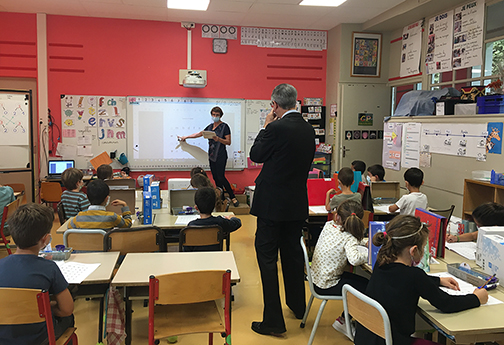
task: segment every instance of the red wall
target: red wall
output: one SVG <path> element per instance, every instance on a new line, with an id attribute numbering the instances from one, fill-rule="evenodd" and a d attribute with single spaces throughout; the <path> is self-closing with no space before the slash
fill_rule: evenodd
<path id="1" fill-rule="evenodd" d="M 208 70 L 208 86 L 202 89 L 192 89 L 184 88 L 178 84 L 178 70 L 187 68 L 187 32 L 179 23 L 150 21 L 47 15 L 49 108 L 57 123 L 61 123 L 60 94 L 71 94 L 128 96 L 126 95 L 258 99 L 269 99 L 272 90 L 278 83 L 289 82 L 297 88 L 300 100 L 304 97 L 324 97 L 326 82 L 326 51 L 316 52 L 301 50 L 262 48 L 254 46 L 242 46 L 238 40 L 228 40 L 228 54 L 216 54 L 212 53 L 212 39 L 202 38 L 200 24 L 192 31 L 192 69 Z M 0 40 L 21 40 L 36 43 L 36 16 L 27 14 L 0 13 Z M 228 179 L 240 188 L 252 184 L 259 171 L 259 169 L 246 170 L 242 172 L 227 172 Z M 188 177 L 188 172 L 158 172 L 154 174 L 171 177 Z M 16 71 L 16 76 L 36 76 L 36 67 L 36 63 L 28 66 L 35 69 L 30 71 L 31 75 L 21 75 L 28 72 Z M 0 49 L 0 76 L 10 75 L 2 68 L 5 60 Z M 25 22 L 27 30 L 16 31 L 14 23 Z M 14 58 L 19 65 L 22 61 L 22 57 Z"/>

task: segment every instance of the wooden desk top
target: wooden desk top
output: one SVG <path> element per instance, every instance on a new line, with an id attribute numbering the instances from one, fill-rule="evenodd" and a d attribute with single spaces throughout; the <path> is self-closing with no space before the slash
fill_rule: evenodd
<path id="1" fill-rule="evenodd" d="M 120 254 L 119 252 L 95 252 L 93 253 L 83 253 L 71 254 L 68 262 L 72 261 L 80 263 L 99 263 L 102 264 L 81 283 L 83 284 L 107 284 L 111 282 L 112 274 Z"/>
<path id="2" fill-rule="evenodd" d="M 231 282 L 239 282 L 240 278 L 233 252 L 231 251 L 216 252 L 192 252 L 146 253 L 131 253 L 127 254 L 111 283 L 114 286 L 148 286 L 150 275 L 159 275 L 163 274 L 204 270 L 231 270 Z"/>

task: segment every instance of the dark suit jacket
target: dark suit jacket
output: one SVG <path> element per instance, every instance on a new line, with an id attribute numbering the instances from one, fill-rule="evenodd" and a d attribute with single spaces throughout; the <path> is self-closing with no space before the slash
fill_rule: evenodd
<path id="1" fill-rule="evenodd" d="M 264 163 L 261 172 L 255 181 L 256 187 L 250 213 L 259 217 L 275 221 L 302 220 L 308 218 L 308 202 L 306 182 L 315 151 L 315 134 L 312 126 L 303 119 L 300 113 L 294 112 L 285 115 L 280 119 L 269 124 L 266 129 L 260 130 L 250 151 L 250 159 L 257 163 Z"/>

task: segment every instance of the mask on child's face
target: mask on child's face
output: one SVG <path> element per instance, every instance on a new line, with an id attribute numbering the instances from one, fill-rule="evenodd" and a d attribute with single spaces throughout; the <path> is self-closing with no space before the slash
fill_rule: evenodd
<path id="1" fill-rule="evenodd" d="M 368 176 L 370 175 L 366 176 L 367 183 L 370 184 L 372 182 L 370 176 Z"/>
<path id="2" fill-rule="evenodd" d="M 411 256 L 411 265 L 414 267 L 418 266 L 420 263 L 422 259 L 423 253 L 421 253 L 420 257 L 417 262 L 415 259 L 415 258 L 413 254 Z M 418 252 L 418 247 L 417 250 Z"/>
<path id="3" fill-rule="evenodd" d="M 110 196 L 107 196 L 107 201 L 105 205 L 105 207 L 109 206 L 110 202 Z"/>

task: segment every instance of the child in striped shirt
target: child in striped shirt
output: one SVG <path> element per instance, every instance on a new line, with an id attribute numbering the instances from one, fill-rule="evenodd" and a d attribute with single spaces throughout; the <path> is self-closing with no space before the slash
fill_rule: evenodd
<path id="1" fill-rule="evenodd" d="M 84 184 L 83 179 L 83 174 L 81 170 L 74 168 L 67 168 L 62 174 L 62 181 L 66 189 L 62 194 L 61 199 L 62 204 L 65 215 L 67 219 L 75 216 L 81 211 L 87 210 L 90 205 L 90 203 L 86 194 L 80 191 Z"/>
<path id="2" fill-rule="evenodd" d="M 128 206 L 124 201 L 117 199 L 111 202 L 110 203 L 109 186 L 103 180 L 97 179 L 89 183 L 87 187 L 87 194 L 91 204 L 87 211 L 79 212 L 75 217 L 71 218 L 67 228 L 80 229 L 111 229 L 115 227 L 122 228 L 131 227 L 132 223 L 131 213 Z M 114 212 L 107 211 L 106 208 L 109 204 L 116 206 L 121 206 L 122 215 L 119 215 Z"/>

